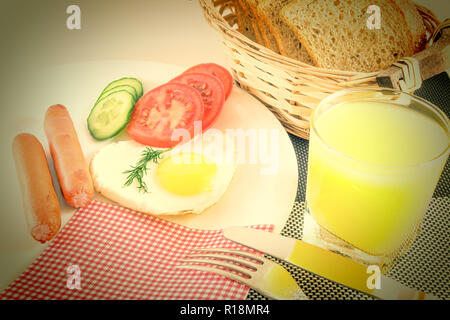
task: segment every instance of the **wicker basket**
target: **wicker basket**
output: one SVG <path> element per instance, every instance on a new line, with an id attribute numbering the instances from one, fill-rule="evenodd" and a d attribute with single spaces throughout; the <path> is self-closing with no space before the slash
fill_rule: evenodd
<path id="1" fill-rule="evenodd" d="M 371 87 L 378 87 L 376 80 L 378 72 L 370 73 L 364 73 L 334 70 L 319 68 L 278 54 L 259 44 L 252 41 L 237 31 L 236 17 L 232 0 L 199 0 L 206 19 L 223 37 L 223 42 L 226 47 L 233 75 L 238 84 L 259 99 L 272 111 L 285 127 L 287 131 L 297 136 L 307 139 L 309 138 L 309 122 L 312 111 L 322 99 L 331 93 L 350 87 L 360 86 Z M 421 6 L 416 5 L 423 18 L 427 31 L 427 43 L 431 42 L 432 34 L 440 22 L 431 11 Z"/>

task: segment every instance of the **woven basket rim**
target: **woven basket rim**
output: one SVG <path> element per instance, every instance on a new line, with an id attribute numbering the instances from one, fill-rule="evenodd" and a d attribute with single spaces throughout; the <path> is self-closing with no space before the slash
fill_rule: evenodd
<path id="1" fill-rule="evenodd" d="M 233 37 L 238 39 L 250 47 L 256 48 L 259 54 L 265 54 L 267 59 L 272 56 L 277 60 L 283 60 L 284 63 L 288 65 L 290 64 L 294 67 L 299 67 L 303 69 L 308 69 L 318 74 L 331 77 L 340 75 L 355 79 L 368 78 L 374 78 L 376 75 L 385 70 L 381 70 L 372 72 L 359 72 L 318 67 L 289 57 L 284 56 L 271 50 L 264 46 L 249 39 L 244 35 L 240 33 L 237 29 L 233 29 L 225 19 L 216 7 L 220 5 L 224 5 L 228 3 L 228 6 L 233 6 L 232 0 L 198 0 L 202 5 L 205 16 L 209 12 L 204 9 L 208 7 L 213 14 L 208 16 L 215 20 L 207 20 L 215 29 L 220 31 L 224 34 L 230 33 Z M 441 22 L 431 10 L 422 5 L 413 2 L 424 21 L 428 21 L 429 25 L 425 24 L 427 35 L 426 41 L 427 47 L 430 42 L 432 34 L 434 30 Z M 226 30 L 221 30 L 220 26 L 225 29 Z M 244 48 L 248 50 L 250 48 Z"/>

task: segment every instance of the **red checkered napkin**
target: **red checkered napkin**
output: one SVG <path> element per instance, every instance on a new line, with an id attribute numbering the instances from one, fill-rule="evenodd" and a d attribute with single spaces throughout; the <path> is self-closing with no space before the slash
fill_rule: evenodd
<path id="1" fill-rule="evenodd" d="M 205 230 L 193 229 L 117 206 L 93 200 L 86 208 L 78 210 L 57 236 L 52 240 L 44 251 L 21 276 L 17 279 L 0 295 L 1 299 L 244 299 L 250 288 L 240 283 L 209 272 L 174 268 L 191 248 L 204 247 L 223 247 L 246 250 L 246 248 L 224 238 L 221 230 Z M 272 225 L 260 225 L 252 227 L 269 231 L 274 230 Z"/>

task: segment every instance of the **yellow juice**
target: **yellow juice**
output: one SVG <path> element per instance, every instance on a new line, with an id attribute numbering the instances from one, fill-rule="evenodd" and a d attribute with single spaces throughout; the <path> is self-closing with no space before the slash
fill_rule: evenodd
<path id="1" fill-rule="evenodd" d="M 426 210 L 448 155 L 449 136 L 448 131 L 433 118 L 411 108 L 387 102 L 369 101 L 352 101 L 335 105 L 313 119 L 310 141 L 308 177 L 306 196 L 308 209 L 317 223 L 336 236 L 363 251 L 373 255 L 384 255 L 392 253 L 399 249 L 421 220 Z"/>

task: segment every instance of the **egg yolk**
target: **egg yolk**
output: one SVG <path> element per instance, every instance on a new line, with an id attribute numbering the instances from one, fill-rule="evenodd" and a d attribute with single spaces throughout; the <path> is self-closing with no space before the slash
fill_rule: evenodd
<path id="1" fill-rule="evenodd" d="M 157 178 L 162 187 L 174 194 L 185 196 L 195 195 L 211 189 L 211 183 L 217 171 L 217 165 L 214 163 L 208 162 L 203 155 L 194 153 L 180 153 L 175 155 L 165 158 L 159 165 L 156 171 Z"/>

